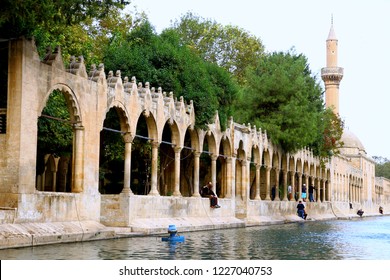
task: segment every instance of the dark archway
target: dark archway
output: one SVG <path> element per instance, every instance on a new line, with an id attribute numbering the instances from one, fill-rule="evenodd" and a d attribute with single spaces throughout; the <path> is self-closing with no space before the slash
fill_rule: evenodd
<path id="1" fill-rule="evenodd" d="M 45 106 L 42 111 L 41 115 L 38 119 L 38 133 L 36 167 L 36 189 L 42 191 L 47 191 L 70 192 L 72 188 L 72 165 L 73 143 L 73 125 L 71 111 L 69 107 L 70 101 L 66 99 L 70 97 L 59 90 L 53 90 L 49 96 Z"/>

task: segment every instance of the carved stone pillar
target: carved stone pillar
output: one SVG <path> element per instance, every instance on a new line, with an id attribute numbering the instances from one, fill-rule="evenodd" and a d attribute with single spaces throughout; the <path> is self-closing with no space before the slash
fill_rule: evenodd
<path id="1" fill-rule="evenodd" d="M 266 170 L 265 174 L 266 176 L 266 195 L 265 200 L 271 200 L 270 193 L 270 175 L 271 167 L 266 166 L 265 168 Z"/>
<path id="2" fill-rule="evenodd" d="M 216 171 L 217 173 L 216 166 L 216 162 L 218 158 L 218 156 L 216 155 L 211 155 L 211 174 L 212 190 L 213 190 L 215 194 L 217 194 L 216 187 Z"/>
<path id="3" fill-rule="evenodd" d="M 275 169 L 275 188 L 276 186 L 275 195 L 275 199 L 273 200 L 277 201 L 280 201 L 279 190 L 279 177 L 280 169 L 276 168 Z"/>
<path id="4" fill-rule="evenodd" d="M 199 179 L 200 161 L 200 157 L 201 153 L 199 152 L 195 152 L 193 153 L 194 157 L 194 175 L 193 173 L 194 178 L 193 179 L 194 191 L 192 195 L 192 197 L 200 197 L 199 186 Z"/>
<path id="5" fill-rule="evenodd" d="M 226 185 L 227 183 L 227 188 L 225 196 L 225 198 L 231 198 L 232 196 L 233 177 L 232 170 L 232 163 L 233 161 L 231 157 L 228 157 L 226 160 L 227 167 L 226 165 L 227 171 L 227 180 Z"/>
<path id="6" fill-rule="evenodd" d="M 302 200 L 302 178 L 303 174 L 301 172 L 297 172 L 298 176 L 298 200 Z"/>
<path id="7" fill-rule="evenodd" d="M 309 176 L 305 176 L 305 182 L 307 195 L 306 199 L 308 199 L 308 194 L 309 180 Z"/>
<path id="8" fill-rule="evenodd" d="M 121 193 L 124 194 L 133 194 L 131 190 L 130 183 L 131 185 L 131 153 L 133 137 L 130 133 L 126 133 L 123 137 L 125 144 L 125 150 L 124 171 L 124 185 Z"/>
<path id="9" fill-rule="evenodd" d="M 286 170 L 282 170 L 283 174 L 283 195 L 282 199 L 283 201 L 287 201 L 288 200 L 287 195 L 287 188 L 288 182 L 287 184 L 288 175 L 288 171 Z"/>
<path id="10" fill-rule="evenodd" d="M 326 201 L 325 194 L 326 182 L 324 179 L 322 183 L 321 196 L 321 201 Z"/>
<path id="11" fill-rule="evenodd" d="M 158 153 L 159 143 L 157 142 L 152 142 L 152 153 L 151 172 L 151 189 L 148 195 L 159 196 L 158 187 L 157 189 L 158 165 Z"/>
<path id="12" fill-rule="evenodd" d="M 256 175 L 255 188 L 256 192 L 255 197 L 254 199 L 257 200 L 261 200 L 260 193 L 260 171 L 261 165 L 256 163 L 255 166 L 256 170 L 256 174 L 255 177 Z"/>
<path id="13" fill-rule="evenodd" d="M 175 158 L 175 162 L 174 169 L 175 167 L 174 182 L 174 189 L 173 196 L 181 196 L 180 189 L 180 155 L 182 148 L 180 147 L 176 147 L 174 148 Z"/>
<path id="14" fill-rule="evenodd" d="M 79 193 L 83 191 L 83 169 L 82 171 L 83 163 L 83 137 L 84 127 L 78 125 L 74 125 L 73 129 L 75 134 L 73 148 L 74 146 L 74 151 L 73 156 L 74 154 L 73 165 L 74 166 L 73 173 L 73 177 L 72 192 L 77 193 Z"/>
<path id="15" fill-rule="evenodd" d="M 246 198 L 246 165 L 247 161 L 243 159 L 241 162 L 241 193 L 241 197 L 244 201 Z"/>
<path id="16" fill-rule="evenodd" d="M 290 175 L 291 182 L 292 192 L 292 200 L 296 201 L 295 200 L 295 194 L 297 190 L 295 183 L 295 176 L 296 172 L 294 171 L 290 171 L 291 174 Z"/>

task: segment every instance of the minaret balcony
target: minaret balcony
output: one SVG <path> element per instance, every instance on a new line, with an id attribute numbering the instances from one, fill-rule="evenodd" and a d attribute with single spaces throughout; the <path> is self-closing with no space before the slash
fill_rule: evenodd
<path id="1" fill-rule="evenodd" d="M 342 79 L 344 70 L 342 67 L 326 67 L 321 69 L 321 76 L 324 81 L 327 80 L 336 80 L 340 81 Z"/>

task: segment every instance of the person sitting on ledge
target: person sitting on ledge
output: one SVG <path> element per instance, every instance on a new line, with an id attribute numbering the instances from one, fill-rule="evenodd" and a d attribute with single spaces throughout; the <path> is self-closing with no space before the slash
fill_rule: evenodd
<path id="1" fill-rule="evenodd" d="M 305 206 L 300 199 L 297 206 L 297 212 L 298 216 L 302 218 L 303 219 L 305 219 Z"/>
<path id="2" fill-rule="evenodd" d="M 204 197 L 209 197 L 210 201 L 210 207 L 213 208 L 220 208 L 220 206 L 218 204 L 218 198 L 212 190 L 212 183 L 210 182 L 209 181 L 207 185 L 202 187 L 201 192 L 201 196 Z"/>
<path id="3" fill-rule="evenodd" d="M 358 214 L 361 218 L 364 212 L 362 209 L 359 209 L 357 212 L 357 216 Z"/>
<path id="4" fill-rule="evenodd" d="M 383 214 L 383 207 L 381 205 L 379 208 L 379 213 L 382 214 Z"/>

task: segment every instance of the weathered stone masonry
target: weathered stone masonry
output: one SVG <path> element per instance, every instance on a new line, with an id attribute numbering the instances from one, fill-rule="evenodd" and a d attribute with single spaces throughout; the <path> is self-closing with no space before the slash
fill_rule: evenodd
<path id="1" fill-rule="evenodd" d="M 310 150 L 302 150 L 295 154 L 285 154 L 268 139 L 266 132 L 249 125 L 236 124 L 231 118 L 225 131 L 221 131 L 217 115 L 206 131 L 195 128 L 195 111 L 191 100 L 188 105 L 183 99 L 150 87 L 149 83 L 137 84 L 135 79 L 122 78 L 120 71 L 106 73 L 102 64 L 87 71 L 82 57 L 73 58 L 68 69 L 64 66 L 59 49 L 49 53 L 40 61 L 33 40 L 18 39 L 9 42 L 8 79 L 8 93 L 7 108 L 1 108 L 0 113 L 7 118 L 5 133 L 0 133 L 0 207 L 2 223 L 91 221 L 100 222 L 108 226 L 121 226 L 130 227 L 134 230 L 148 231 L 154 228 L 165 228 L 170 219 L 180 220 L 183 227 L 207 228 L 207 224 L 226 226 L 249 224 L 259 224 L 270 217 L 281 220 L 288 216 L 295 216 L 296 202 L 287 200 L 287 187 L 290 183 L 300 198 L 303 184 L 315 184 L 315 202 L 307 206 L 313 214 L 334 214 L 334 207 L 348 214 L 350 201 L 356 207 L 375 209 L 380 203 L 386 205 L 389 200 L 389 185 L 376 186 L 374 163 L 362 153 L 333 157 L 325 166 L 321 166 L 319 161 Z M 40 191 L 36 184 L 44 178 L 36 178 L 37 121 L 51 93 L 57 89 L 64 94 L 69 105 L 73 131 L 72 192 Z M 115 108 L 119 114 L 125 147 L 124 186 L 119 195 L 101 195 L 98 190 L 100 132 L 106 115 L 110 108 Z M 136 135 L 137 122 L 141 116 L 145 118 L 152 147 L 151 187 L 148 195 L 134 195 L 130 189 L 132 141 Z M 174 167 L 168 188 L 172 190 L 172 196 L 162 195 L 158 182 L 158 169 L 157 160 L 162 139 L 162 134 L 165 124 L 169 124 L 174 154 Z M 202 152 L 206 140 L 211 160 L 209 168 L 213 185 L 220 185 L 219 201 L 222 207 L 218 210 L 210 209 L 208 198 L 200 198 L 199 158 Z M 183 193 L 180 164 L 180 153 L 184 146 L 184 138 L 187 132 L 190 134 L 194 160 L 192 193 Z M 277 191 L 275 199 L 271 202 L 271 189 L 273 185 L 282 186 L 282 197 Z"/>

